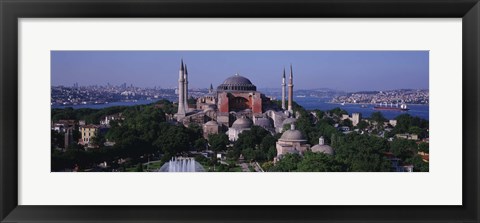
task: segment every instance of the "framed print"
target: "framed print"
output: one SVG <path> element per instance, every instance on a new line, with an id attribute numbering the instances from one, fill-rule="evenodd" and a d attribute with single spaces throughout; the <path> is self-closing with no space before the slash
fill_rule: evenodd
<path id="1" fill-rule="evenodd" d="M 1 148 L 1 192 L 0 215 L 3 222 L 96 221 L 155 222 L 178 221 L 319 221 L 478 222 L 479 185 L 478 118 L 478 44 L 479 6 L 477 1 L 374 1 L 272 1 L 252 2 L 218 1 L 44 1 L 1 1 L 2 21 L 0 142 Z"/>

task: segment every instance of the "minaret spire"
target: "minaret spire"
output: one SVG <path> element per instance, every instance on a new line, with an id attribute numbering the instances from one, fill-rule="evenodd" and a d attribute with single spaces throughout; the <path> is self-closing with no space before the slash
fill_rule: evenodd
<path id="1" fill-rule="evenodd" d="M 181 64 L 179 72 L 179 78 L 178 83 L 179 81 L 178 89 L 178 93 L 179 97 L 178 102 L 178 110 L 176 115 L 177 117 L 177 121 L 179 121 L 185 117 L 186 111 L 185 113 L 184 96 L 184 87 L 185 87 L 184 83 L 185 81 L 183 59 L 181 60 Z"/>
<path id="2" fill-rule="evenodd" d="M 293 101 L 293 69 L 291 63 L 290 65 L 290 77 L 288 87 L 289 87 L 288 98 L 288 111 L 291 113 L 293 113 L 292 105 Z"/>
<path id="3" fill-rule="evenodd" d="M 282 92 L 281 90 L 282 94 L 282 100 L 281 102 L 282 110 L 285 110 L 286 108 L 285 102 L 286 92 L 286 79 L 285 68 L 283 69 L 282 84 Z"/>
<path id="4" fill-rule="evenodd" d="M 290 81 L 293 85 L 293 71 L 292 64 L 290 64 Z"/>
<path id="5" fill-rule="evenodd" d="M 185 111 L 188 112 L 188 82 L 189 84 L 188 79 L 188 75 L 187 66 L 188 65 L 184 64 L 184 101 Z"/>

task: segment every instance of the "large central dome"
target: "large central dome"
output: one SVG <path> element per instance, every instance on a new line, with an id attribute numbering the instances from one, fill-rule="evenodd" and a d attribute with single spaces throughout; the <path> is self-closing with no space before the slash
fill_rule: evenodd
<path id="1" fill-rule="evenodd" d="M 252 84 L 250 80 L 247 78 L 237 74 L 235 75 L 230 77 L 226 79 L 223 83 L 223 84 L 232 85 L 239 85 Z"/>
<path id="2" fill-rule="evenodd" d="M 256 86 L 252 84 L 252 82 L 247 78 L 237 74 L 235 74 L 235 75 L 228 78 L 219 86 L 217 90 L 220 91 L 256 91 Z"/>

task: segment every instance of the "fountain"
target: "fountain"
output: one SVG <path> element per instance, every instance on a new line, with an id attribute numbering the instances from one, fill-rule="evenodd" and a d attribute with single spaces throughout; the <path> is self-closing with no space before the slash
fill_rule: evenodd
<path id="1" fill-rule="evenodd" d="M 205 171 L 202 165 L 190 157 L 174 157 L 168 162 L 163 165 L 158 171 L 161 172 L 203 172 Z"/>

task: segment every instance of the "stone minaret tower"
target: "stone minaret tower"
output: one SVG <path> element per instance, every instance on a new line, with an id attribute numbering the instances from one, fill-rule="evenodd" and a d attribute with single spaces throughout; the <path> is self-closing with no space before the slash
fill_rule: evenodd
<path id="1" fill-rule="evenodd" d="M 178 83 L 179 81 L 178 91 L 179 97 L 178 104 L 177 121 L 179 121 L 184 118 L 186 113 L 185 111 L 185 107 L 184 102 L 185 102 L 184 97 L 184 92 L 185 94 L 184 87 L 185 87 L 184 82 L 185 82 L 184 75 L 184 69 L 183 60 L 182 58 L 179 74 L 179 78 Z"/>
<path id="2" fill-rule="evenodd" d="M 184 68 L 184 101 L 185 111 L 188 112 L 188 82 L 188 75 L 187 66 L 185 63 Z"/>
<path id="3" fill-rule="evenodd" d="M 289 88 L 288 95 L 288 111 L 291 113 L 293 113 L 292 103 L 293 101 L 293 72 L 292 65 L 290 65 L 290 77 L 288 87 Z"/>
<path id="4" fill-rule="evenodd" d="M 211 84 L 209 89 L 209 93 L 213 93 L 213 85 Z"/>
<path id="5" fill-rule="evenodd" d="M 286 94 L 285 96 L 286 92 L 286 82 L 285 67 L 283 71 L 282 84 L 282 109 L 285 110 L 286 108 L 285 100 Z"/>

